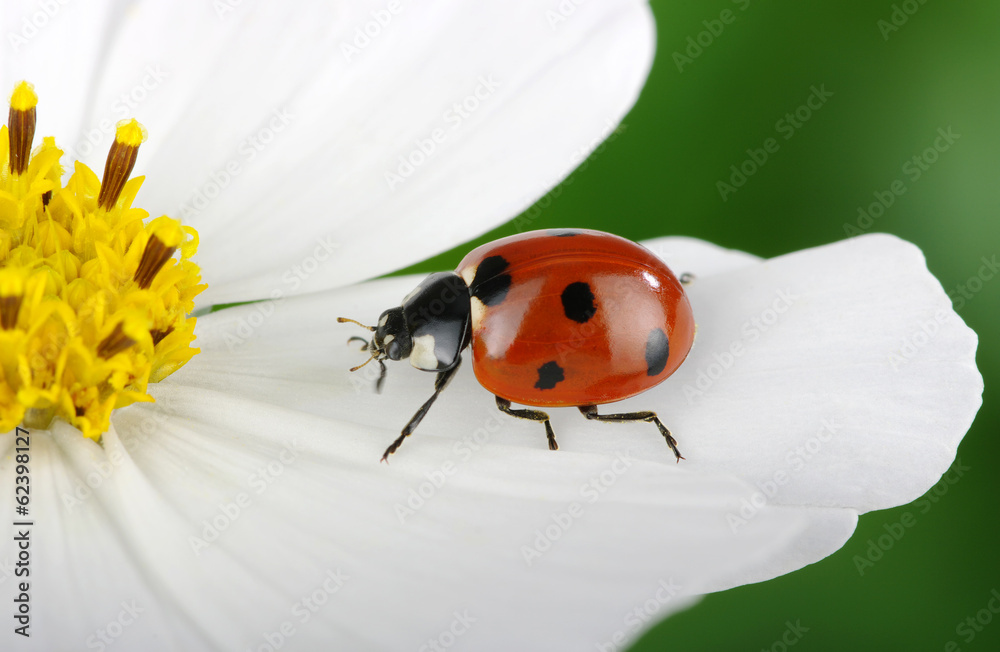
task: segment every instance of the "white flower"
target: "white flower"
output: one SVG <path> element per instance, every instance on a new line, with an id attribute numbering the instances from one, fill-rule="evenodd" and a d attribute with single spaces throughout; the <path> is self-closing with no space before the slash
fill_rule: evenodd
<path id="1" fill-rule="evenodd" d="M 767 261 L 679 237 L 648 243 L 676 270 L 698 276 L 689 293 L 700 328 L 695 348 L 680 370 L 657 388 L 621 404 L 624 409 L 655 409 L 675 433 L 688 460 L 678 464 L 648 423 L 614 426 L 585 422 L 574 410 L 552 414 L 563 451 L 549 452 L 537 425 L 502 416 L 466 366 L 389 466 L 377 463 L 385 447 L 431 391 L 433 376 L 394 364 L 380 396 L 363 374 L 345 371 L 360 361 L 337 315 L 371 319 L 400 301 L 418 279 L 395 278 L 330 289 L 392 270 L 466 239 L 519 212 L 574 166 L 618 121 L 634 100 L 652 58 L 652 28 L 648 7 L 632 1 L 586 3 L 560 23 L 534 2 L 328 3 L 291 8 L 222 1 L 198 8 L 139 2 L 120 15 L 61 4 L 5 67 L 0 87 L 25 77 L 37 84 L 41 133 L 85 133 L 70 150 L 97 161 L 109 145 L 119 99 L 151 129 L 137 169 L 150 175 L 139 198 L 154 213 L 173 212 L 200 230 L 205 304 L 272 296 L 272 300 L 202 316 L 196 330 L 202 353 L 151 391 L 157 402 L 117 410 L 100 446 L 62 422 L 31 435 L 31 639 L 2 634 L 26 649 L 422 649 L 585 649 L 632 640 L 646 624 L 688 603 L 694 595 L 778 576 L 829 555 L 851 535 L 858 513 L 909 502 L 928 489 L 948 466 L 979 405 L 982 382 L 974 363 L 976 336 L 959 320 L 916 248 L 889 236 L 868 236 Z M 11 601 L 18 595 L 17 542 L 8 536 L 0 549 L 0 582 Z M 1 438 L 0 487 L 14 487 L 14 433 Z M 21 31 L 29 12 L 13 13 L 2 33 Z M 65 110 L 47 117 L 45 98 L 57 98 Z M 18 519 L 8 498 L 0 509 L 8 523 Z M 134 97 L 148 79 L 148 98 Z"/>

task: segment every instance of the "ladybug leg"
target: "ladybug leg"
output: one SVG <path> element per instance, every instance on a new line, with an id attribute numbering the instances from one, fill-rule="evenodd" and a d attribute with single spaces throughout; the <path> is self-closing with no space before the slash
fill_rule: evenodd
<path id="1" fill-rule="evenodd" d="M 433 394 L 420 408 L 406 425 L 403 429 L 401 435 L 387 448 L 380 461 L 386 462 L 388 457 L 398 449 L 406 438 L 413 432 L 422 420 L 438 396 L 447 386 L 459 367 L 461 362 L 461 358 L 459 358 L 455 366 L 445 371 L 438 373 L 435 382 L 435 389 Z"/>
<path id="2" fill-rule="evenodd" d="M 508 400 L 496 395 L 496 401 L 498 409 L 506 414 L 519 418 L 543 422 L 546 432 L 548 444 L 550 450 L 558 450 L 558 446 L 550 422 L 549 414 L 537 410 L 517 409 L 511 409 L 511 402 Z"/>
<path id="3" fill-rule="evenodd" d="M 696 278 L 694 274 L 687 272 L 680 274 L 679 281 L 681 284 L 686 286 L 691 284 Z"/>
<path id="4" fill-rule="evenodd" d="M 677 463 L 684 458 L 678 450 L 676 441 L 670 432 L 662 423 L 654 412 L 648 411 L 602 415 L 598 414 L 598 409 L 596 405 L 577 406 L 578 408 L 587 419 L 607 422 L 620 422 L 642 421 L 654 423 L 658 428 L 660 432 L 675 455 Z"/>

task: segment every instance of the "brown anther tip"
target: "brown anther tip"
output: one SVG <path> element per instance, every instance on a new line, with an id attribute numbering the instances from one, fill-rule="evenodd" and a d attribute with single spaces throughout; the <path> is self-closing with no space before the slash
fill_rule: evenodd
<path id="1" fill-rule="evenodd" d="M 20 110 L 10 107 L 8 121 L 8 133 L 10 156 L 10 169 L 13 174 L 19 175 L 27 171 L 36 123 L 36 108 L 32 107 L 26 110 Z"/>
<path id="2" fill-rule="evenodd" d="M 148 289 L 156 275 L 177 249 L 174 247 L 167 247 L 157 236 L 151 235 L 147 243 L 134 276 L 135 280 L 141 289 Z"/>
<path id="3" fill-rule="evenodd" d="M 137 160 L 138 146 L 124 144 L 116 139 L 112 145 L 107 158 L 98 201 L 99 207 L 109 210 L 115 205 L 127 180 Z"/>
<path id="4" fill-rule="evenodd" d="M 115 355 L 124 351 L 137 342 L 128 337 L 124 332 L 122 323 L 120 321 L 112 331 L 98 346 L 96 351 L 97 355 L 105 359 L 110 359 Z"/>
<path id="5" fill-rule="evenodd" d="M 5 330 L 13 329 L 17 323 L 19 312 L 23 299 L 23 295 L 15 295 L 11 296 L 4 296 L 0 297 L 0 326 Z"/>
<path id="6" fill-rule="evenodd" d="M 170 326 L 165 329 L 159 330 L 160 329 L 149 331 L 152 338 L 153 344 L 155 346 L 167 336 L 174 331 L 173 326 Z"/>

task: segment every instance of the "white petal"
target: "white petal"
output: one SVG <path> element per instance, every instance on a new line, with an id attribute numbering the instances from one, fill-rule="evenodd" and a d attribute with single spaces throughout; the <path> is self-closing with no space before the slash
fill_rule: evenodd
<path id="1" fill-rule="evenodd" d="M 122 467 L 121 457 L 111 457 L 94 442 L 84 439 L 76 429 L 57 423 L 54 432 L 32 431 L 30 435 L 30 500 L 27 518 L 13 514 L 14 500 L 4 500 L 0 508 L 5 523 L 31 521 L 32 527 L 12 527 L 0 546 L 0 584 L 5 603 L 12 604 L 22 582 L 29 582 L 30 610 L 29 639 L 14 634 L 12 625 L 0 635 L 4 649 L 44 650 L 93 648 L 99 644 L 110 623 L 115 629 L 118 616 L 126 609 L 126 620 L 138 611 L 142 626 L 113 630 L 115 642 L 125 649 L 198 649 L 201 638 L 190 628 L 173 628 L 179 617 L 174 597 L 163 593 L 142 566 L 135 563 L 134 552 L 122 537 L 118 522 L 103 499 Z M 0 436 L 0 480 L 4 487 L 15 487 L 14 436 Z M 18 558 L 22 552 L 14 538 L 28 530 L 27 558 Z M 15 575 L 15 569 L 31 573 Z"/>
<path id="2" fill-rule="evenodd" d="M 773 503 L 851 507 L 862 512 L 908 503 L 926 492 L 946 472 L 981 403 L 982 379 L 975 365 L 977 338 L 956 313 L 938 281 L 929 272 L 918 248 L 889 235 L 870 235 L 779 257 L 758 266 L 699 280 L 688 289 L 699 328 L 694 350 L 678 372 L 646 398 L 637 398 L 629 403 L 655 404 L 683 440 L 692 468 L 729 471 L 763 488 L 777 486 Z"/>
<path id="3" fill-rule="evenodd" d="M 296 645 L 308 650 L 319 638 L 352 648 L 412 649 L 447 628 L 456 610 L 479 619 L 461 643 L 468 649 L 509 649 L 524 638 L 582 648 L 622 627 L 624 613 L 654 596 L 661 580 L 676 582 L 682 594 L 699 593 L 719 575 L 738 575 L 742 568 L 780 550 L 803 524 L 803 515 L 772 508 L 735 536 L 723 517 L 748 496 L 748 488 L 730 479 L 692 474 L 638 461 L 616 464 L 614 457 L 572 454 L 562 457 L 490 440 L 488 447 L 465 456 L 447 437 L 428 437 L 414 453 L 387 466 L 377 463 L 380 452 L 394 431 L 315 419 L 282 407 L 249 404 L 228 394 L 163 385 L 157 394 L 180 410 L 147 453 L 137 453 L 135 461 L 193 522 L 210 517 L 241 488 L 253 502 L 217 543 L 269 584 L 285 591 L 289 605 L 316 588 L 326 569 L 341 569 L 349 579 L 312 626 L 296 635 Z M 539 531 L 553 525 L 577 503 L 582 512 L 537 560 L 528 566 L 522 549 L 535 543 Z M 594 503 L 581 488 L 603 473 L 616 478 Z M 184 479 L 170 478 L 161 468 L 184 467 Z M 143 406 L 118 421 L 130 422 L 151 411 Z M 251 618 L 259 607 L 243 598 L 240 606 Z M 263 629 L 281 624 L 262 610 Z M 252 628 L 238 641 L 241 646 L 254 642 Z M 283 464 L 278 453 L 286 444 L 293 452 Z M 410 500 L 415 512 L 399 516 Z M 668 601 L 659 615 L 666 615 L 674 605 Z"/>
<path id="4" fill-rule="evenodd" d="M 518 214 L 578 165 L 616 126 L 634 102 L 650 68 L 654 47 L 654 26 L 648 5 L 638 0 L 616 0 L 580 5 L 566 21 L 551 25 L 545 6 L 529 0 L 442 0 L 431 5 L 403 2 L 393 15 L 383 0 L 357 0 L 349 2 L 221 3 L 135 2 L 87 19 L 107 26 L 99 49 L 82 49 L 67 68 L 60 68 L 75 39 L 60 45 L 53 27 L 42 31 L 50 57 L 7 73 L 17 78 L 32 74 L 41 92 L 40 134 L 64 125 L 45 120 L 46 107 L 62 104 L 79 108 L 84 136 L 57 132 L 58 139 L 99 171 L 118 119 L 135 114 L 150 130 L 134 173 L 148 175 L 138 202 L 153 214 L 178 214 L 201 232 L 199 260 L 210 289 L 199 298 L 202 305 L 311 291 L 352 282 L 397 269 L 463 242 Z M 401 183 L 388 183 L 386 173 L 398 174 L 399 156 L 419 158 L 432 151 Z M 60 91 L 64 84 L 81 91 L 67 98 Z"/>
<path id="5" fill-rule="evenodd" d="M 491 440 L 488 447 L 467 455 L 453 448 L 451 439 L 431 434 L 388 468 L 377 460 L 388 432 L 322 419 L 278 406 L 251 402 L 223 393 L 162 384 L 157 389 L 158 403 L 117 411 L 102 450 L 63 425 L 55 434 L 67 460 L 52 461 L 49 433 L 34 432 L 36 522 L 33 650 L 73 647 L 117 617 L 121 602 L 134 600 L 144 613 L 120 638 L 131 648 L 155 644 L 165 649 L 254 649 L 289 626 L 295 632 L 287 649 L 414 649 L 448 629 L 459 613 L 476 621 L 461 638 L 463 649 L 504 650 L 529 640 L 538 646 L 584 648 L 610 639 L 619 631 L 630 639 L 639 633 L 622 619 L 638 606 L 658 618 L 690 603 L 690 596 L 717 585 L 719 577 L 745 577 L 744 571 L 777 554 L 814 521 L 814 515 L 783 508 L 768 509 L 735 534 L 724 517 L 750 496 L 750 488 L 728 477 L 697 474 L 629 458 L 532 450 Z M 549 527 L 558 528 L 549 548 L 528 564 L 523 552 Z M 90 476 L 94 489 L 69 511 L 58 499 Z M 72 618 L 63 618 L 66 591 L 87 590 Z M 195 552 L 188 537 L 218 537 Z M 37 481 L 62 474 L 69 478 L 61 488 Z M 424 496 L 411 514 L 399 515 L 413 495 Z M 853 528 L 852 519 L 829 518 L 830 527 Z M 6 457 L 0 479 L 12 482 L 12 465 Z M 5 540 L 5 558 L 14 552 Z"/>

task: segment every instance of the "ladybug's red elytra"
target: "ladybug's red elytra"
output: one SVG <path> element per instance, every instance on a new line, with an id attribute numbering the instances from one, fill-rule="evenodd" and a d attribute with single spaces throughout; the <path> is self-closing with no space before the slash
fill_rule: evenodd
<path id="1" fill-rule="evenodd" d="M 476 248 L 463 259 L 455 271 L 431 274 L 403 299 L 400 306 L 383 312 L 374 328 L 343 317 L 337 321 L 358 323 L 375 333 L 363 348 L 381 367 L 378 389 L 386 376 L 385 360 L 409 359 L 414 368 L 437 373 L 434 392 L 381 457 L 384 462 L 414 430 L 460 366 L 463 351 L 471 346 L 474 373 L 480 384 L 495 395 L 498 408 L 508 415 L 543 422 L 551 451 L 559 448 L 546 411 L 510 408 L 512 403 L 537 407 L 577 407 L 586 418 L 606 422 L 648 421 L 655 424 L 678 460 L 683 459 L 671 434 L 653 411 L 599 415 L 597 406 L 629 398 L 661 383 L 679 367 L 692 347 L 695 331 L 693 314 L 682 284 L 662 260 L 642 246 L 615 235 L 592 230 L 574 229 L 535 231 L 499 239 Z"/>

